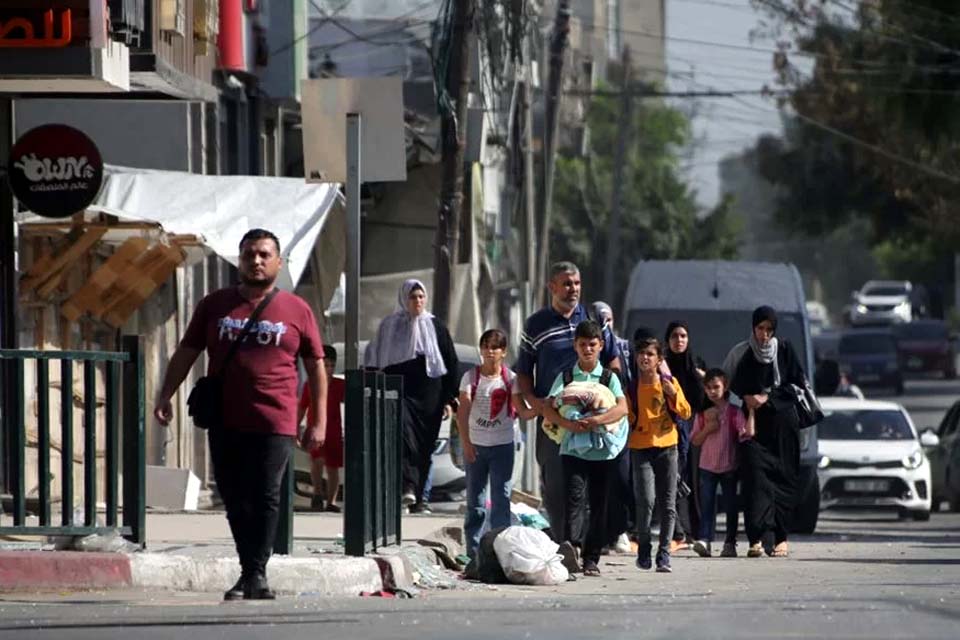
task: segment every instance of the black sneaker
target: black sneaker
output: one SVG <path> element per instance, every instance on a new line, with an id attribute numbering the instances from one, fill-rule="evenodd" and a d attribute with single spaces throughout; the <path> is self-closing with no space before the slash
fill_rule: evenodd
<path id="1" fill-rule="evenodd" d="M 237 582 L 229 589 L 224 594 L 223 601 L 234 601 L 244 599 L 246 578 L 241 575 Z"/>
<path id="2" fill-rule="evenodd" d="M 656 558 L 656 572 L 663 573 L 671 573 L 672 571 L 670 564 L 670 554 L 668 550 L 662 548 L 658 550 Z"/>
<path id="3" fill-rule="evenodd" d="M 342 511 L 341 506 L 331 503 L 326 506 L 325 511 L 332 513 L 341 513 Z"/>
<path id="4" fill-rule="evenodd" d="M 636 562 L 636 566 L 640 569 L 644 570 L 648 570 L 652 568 L 651 550 L 652 548 L 650 543 L 638 545 L 638 554 Z"/>
<path id="5" fill-rule="evenodd" d="M 710 541 L 698 540 L 693 543 L 693 550 L 701 557 L 712 557 L 712 547 Z"/>
<path id="6" fill-rule="evenodd" d="M 272 600 L 276 599 L 276 593 L 270 589 L 265 575 L 261 574 L 257 574 L 248 580 L 244 588 L 243 594 L 244 600 Z"/>
<path id="7" fill-rule="evenodd" d="M 559 545 L 557 553 L 563 557 L 562 563 L 571 575 L 580 572 L 579 554 L 576 547 L 572 545 L 569 541 L 564 541 Z"/>
<path id="8" fill-rule="evenodd" d="M 324 500 L 322 496 L 318 495 L 313 495 L 311 498 L 311 511 L 324 511 Z"/>

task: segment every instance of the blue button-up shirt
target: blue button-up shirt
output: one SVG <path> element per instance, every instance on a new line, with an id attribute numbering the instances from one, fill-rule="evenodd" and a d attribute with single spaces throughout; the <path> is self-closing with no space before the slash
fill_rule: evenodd
<path id="1" fill-rule="evenodd" d="M 519 356 L 515 365 L 515 372 L 527 375 L 534 379 L 534 393 L 539 398 L 547 397 L 554 381 L 562 372 L 573 368 L 577 363 L 578 357 L 574 348 L 575 329 L 580 322 L 590 319 L 583 305 L 578 304 L 569 318 L 564 317 L 551 306 L 546 307 L 528 317 L 520 341 Z M 617 349 L 612 331 L 605 327 L 603 331 L 604 335 L 604 345 L 600 360 L 602 366 L 608 366 L 617 356 Z"/>

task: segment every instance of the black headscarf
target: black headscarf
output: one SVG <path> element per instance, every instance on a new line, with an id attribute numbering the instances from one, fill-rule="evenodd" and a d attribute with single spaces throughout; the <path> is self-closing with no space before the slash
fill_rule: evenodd
<path id="1" fill-rule="evenodd" d="M 687 400 L 694 412 L 700 411 L 704 402 L 704 394 L 701 380 L 696 371 L 696 363 L 691 349 L 690 332 L 687 324 L 682 321 L 672 321 L 667 327 L 665 335 L 665 348 L 666 360 L 673 376 L 677 378 Z M 670 336 L 676 328 L 682 328 L 686 330 L 688 335 L 687 349 L 682 353 L 674 353 L 670 347 Z"/>
<path id="2" fill-rule="evenodd" d="M 760 306 L 753 311 L 752 327 L 757 327 L 762 321 L 768 321 L 771 323 L 773 331 L 775 332 L 777 328 L 777 315 L 775 309 L 769 306 Z"/>

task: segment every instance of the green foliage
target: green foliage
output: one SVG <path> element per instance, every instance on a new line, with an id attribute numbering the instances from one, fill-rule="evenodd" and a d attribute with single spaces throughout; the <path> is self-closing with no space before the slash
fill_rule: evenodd
<path id="1" fill-rule="evenodd" d="M 785 44 L 774 60 L 788 94 L 782 101 L 796 117 L 788 117 L 784 139 L 762 139 L 755 148 L 759 173 L 779 189 L 777 221 L 800 234 L 826 238 L 836 229 L 858 220 L 868 221 L 867 241 L 875 247 L 876 264 L 890 277 L 909 278 L 941 289 L 950 272 L 942 267 L 960 239 L 957 208 L 960 203 L 960 45 L 960 4 L 953 0 L 878 0 L 871 2 L 788 0 L 753 0 L 771 18 L 761 26 Z M 802 52 L 804 60 L 814 60 L 812 74 L 804 64 L 794 64 L 795 52 Z"/>
<path id="2" fill-rule="evenodd" d="M 741 221 L 733 210 L 732 199 L 726 198 L 710 212 L 701 212 L 695 194 L 681 175 L 679 151 L 690 142 L 690 123 L 684 114 L 662 102 L 638 99 L 633 102 L 633 115 L 624 171 L 623 200 L 619 230 L 619 251 L 615 265 L 614 299 L 608 301 L 615 306 L 622 300 L 633 266 L 642 259 L 708 258 L 736 258 Z M 606 253 L 617 144 L 624 132 L 619 127 L 621 101 L 618 97 L 599 95 L 592 98 L 587 116 L 590 144 L 586 157 L 561 156 L 557 159 L 550 256 L 574 260 L 581 268 L 585 283 L 591 288 L 587 297 L 599 297 Z"/>

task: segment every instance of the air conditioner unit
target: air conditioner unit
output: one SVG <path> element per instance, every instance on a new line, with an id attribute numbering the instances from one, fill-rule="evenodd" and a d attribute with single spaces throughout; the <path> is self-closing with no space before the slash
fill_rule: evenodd
<path id="1" fill-rule="evenodd" d="M 186 35 L 186 0 L 160 0 L 160 6 L 159 25 L 161 31 L 178 35 L 182 37 Z"/>

